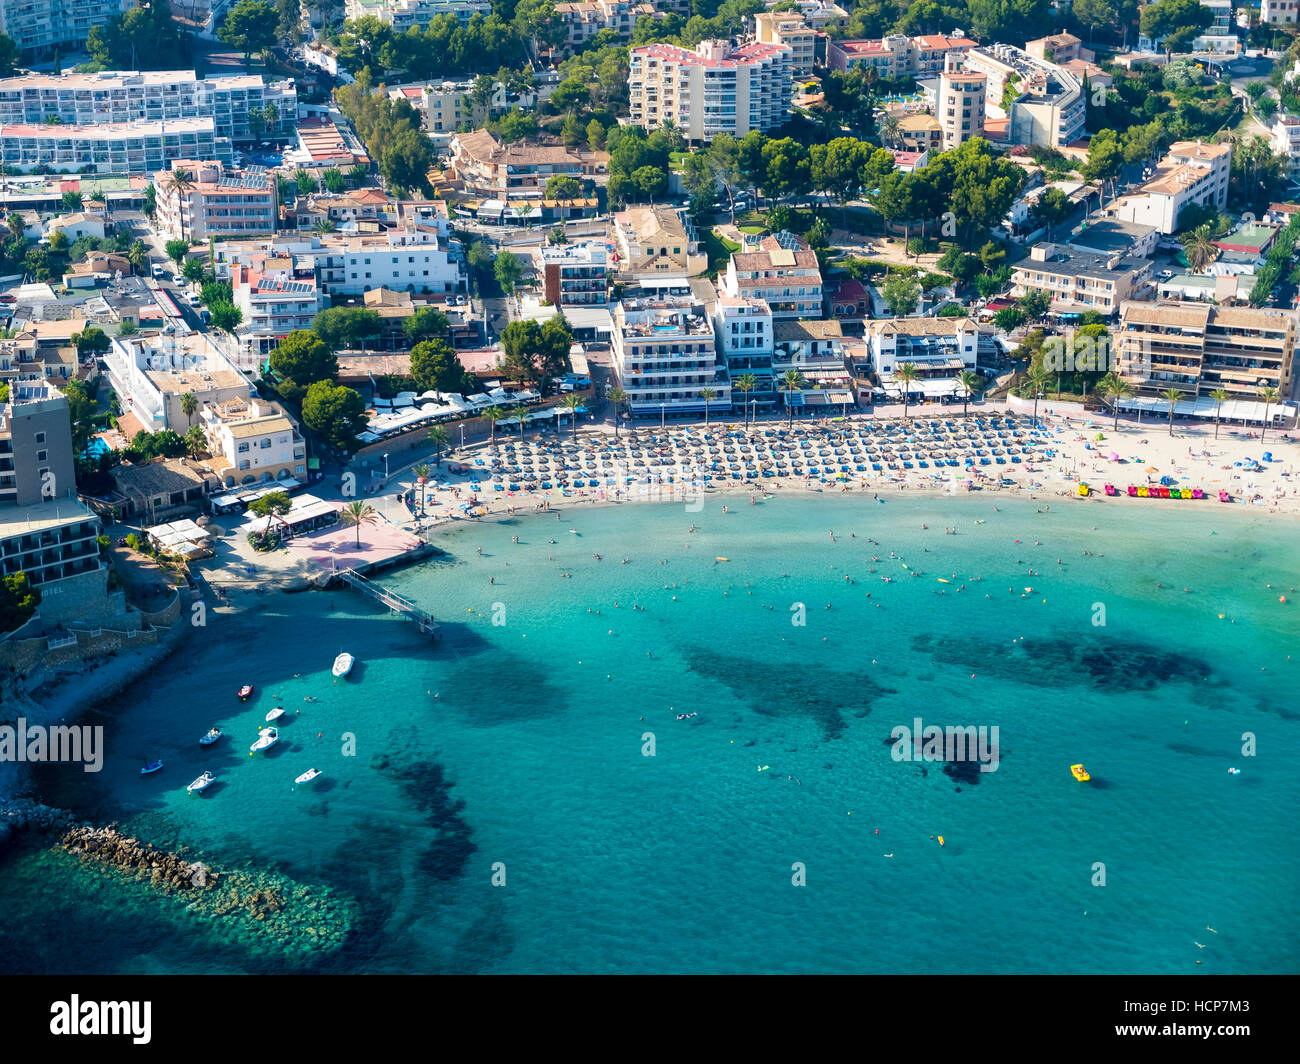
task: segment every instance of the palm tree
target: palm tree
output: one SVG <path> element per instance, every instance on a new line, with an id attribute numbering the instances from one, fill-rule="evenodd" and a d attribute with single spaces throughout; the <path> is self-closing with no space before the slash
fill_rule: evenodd
<path id="1" fill-rule="evenodd" d="M 148 259 L 148 250 L 146 244 L 141 240 L 136 239 L 130 246 L 127 252 L 127 258 L 136 273 L 144 273 Z"/>
<path id="2" fill-rule="evenodd" d="M 883 143 L 887 146 L 892 146 L 896 144 L 901 131 L 899 119 L 891 113 L 886 113 L 879 126 L 879 130 Z"/>
<path id="3" fill-rule="evenodd" d="M 707 430 L 709 423 L 709 402 L 717 398 L 719 394 L 717 390 L 709 387 L 706 387 L 701 389 L 699 394 L 704 401 L 704 426 Z"/>
<path id="4" fill-rule="evenodd" d="M 184 437 L 188 452 L 192 458 L 196 458 L 206 450 L 207 444 L 206 438 L 202 426 L 191 426 L 187 431 Z"/>
<path id="5" fill-rule="evenodd" d="M 787 407 L 790 425 L 792 426 L 793 417 L 792 394 L 794 390 L 801 390 L 805 382 L 798 370 L 792 369 L 786 371 L 781 379 L 781 384 L 787 394 Z"/>
<path id="6" fill-rule="evenodd" d="M 1175 405 L 1182 398 L 1182 394 L 1180 390 L 1172 386 L 1161 392 L 1161 396 L 1169 403 L 1168 413 L 1169 431 L 1171 437 L 1173 434 L 1173 421 Z"/>
<path id="7" fill-rule="evenodd" d="M 577 423 L 577 413 L 583 402 L 582 398 L 573 394 L 568 394 L 562 401 L 562 405 L 569 409 L 571 416 L 571 420 L 574 440 L 576 441 Z"/>
<path id="8" fill-rule="evenodd" d="M 362 524 L 375 521 L 378 517 L 377 511 L 370 504 L 360 500 L 356 500 L 347 504 L 340 512 L 340 518 L 343 523 L 354 525 L 357 530 L 356 546 L 360 547 L 360 529 Z"/>
<path id="9" fill-rule="evenodd" d="M 524 434 L 525 418 L 528 412 L 525 406 L 520 405 L 509 409 L 508 414 L 512 417 L 518 419 L 521 442 L 523 442 Z"/>
<path id="10" fill-rule="evenodd" d="M 1215 400 L 1216 404 L 1215 427 L 1215 439 L 1219 438 L 1220 418 L 1220 414 L 1222 403 L 1230 397 L 1230 393 L 1223 388 L 1219 388 L 1209 393 L 1210 397 Z"/>
<path id="11" fill-rule="evenodd" d="M 757 376 L 751 373 L 744 373 L 733 382 L 733 388 L 740 390 L 745 397 L 744 408 L 745 423 L 747 432 L 749 427 L 749 411 L 748 394 L 757 387 Z"/>
<path id="12" fill-rule="evenodd" d="M 1214 244 L 1210 226 L 1204 223 L 1181 238 L 1190 271 L 1195 274 L 1202 272 L 1217 256 L 1218 250 Z"/>
<path id="13" fill-rule="evenodd" d="M 318 218 L 313 222 L 312 229 L 315 234 L 326 234 L 334 232 L 336 228 L 336 224 L 332 219 L 326 218 Z"/>
<path id="14" fill-rule="evenodd" d="M 442 425 L 434 425 L 427 432 L 426 441 L 435 446 L 435 464 L 440 463 L 442 450 L 448 447 L 450 440 L 448 430 Z"/>
<path id="15" fill-rule="evenodd" d="M 193 176 L 187 169 L 174 169 L 168 179 L 166 187 L 177 196 L 178 204 L 178 215 L 181 227 L 180 235 L 182 239 L 186 239 L 185 224 L 184 198 L 186 194 L 194 185 Z"/>
<path id="16" fill-rule="evenodd" d="M 628 397 L 626 392 L 621 387 L 615 386 L 609 390 L 606 398 L 614 404 L 615 414 L 616 440 L 618 439 L 619 429 L 619 409 L 620 405 L 626 402 Z"/>
<path id="17" fill-rule="evenodd" d="M 1050 379 L 1050 374 L 1042 365 L 1030 369 L 1026 375 L 1026 381 L 1033 390 L 1034 404 L 1033 416 L 1035 425 L 1039 424 L 1037 412 L 1039 399 Z"/>
<path id="18" fill-rule="evenodd" d="M 188 391 L 181 396 L 179 401 L 181 409 L 187 418 L 190 425 L 193 424 L 193 417 L 198 407 L 198 402 L 197 398 L 192 391 Z"/>
<path id="19" fill-rule="evenodd" d="M 896 366 L 894 373 L 894 380 L 899 381 L 904 405 L 904 419 L 908 419 L 908 407 L 910 396 L 910 384 L 919 379 L 919 372 L 917 366 L 909 361 Z"/>
<path id="20" fill-rule="evenodd" d="M 967 416 L 967 408 L 969 400 L 980 387 L 980 376 L 972 370 L 963 370 L 957 374 L 957 381 L 963 391 L 963 417 Z"/>
<path id="21" fill-rule="evenodd" d="M 483 412 L 483 417 L 489 420 L 491 433 L 490 440 L 491 447 L 495 450 L 495 427 L 497 422 L 504 419 L 507 415 L 503 408 L 494 405 Z"/>
<path id="22" fill-rule="evenodd" d="M 1112 403 L 1114 417 L 1113 430 L 1117 432 L 1118 424 L 1119 402 L 1132 394 L 1132 386 L 1122 377 L 1112 371 L 1100 380 L 1096 388 L 1096 392 Z"/>
<path id="23" fill-rule="evenodd" d="M 413 471 L 420 486 L 421 497 L 420 498 L 420 510 L 424 511 L 426 487 L 431 471 L 427 464 L 422 463 L 416 466 Z"/>
<path id="24" fill-rule="evenodd" d="M 1257 389 L 1256 395 L 1265 402 L 1265 412 L 1262 430 L 1261 431 L 1261 443 L 1263 443 L 1267 429 L 1269 408 L 1271 404 L 1277 401 L 1280 393 L 1278 388 L 1271 386 L 1262 386 Z"/>

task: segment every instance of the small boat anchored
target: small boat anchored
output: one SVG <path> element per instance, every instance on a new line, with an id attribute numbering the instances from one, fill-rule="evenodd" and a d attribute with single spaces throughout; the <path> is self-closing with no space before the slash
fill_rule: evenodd
<path id="1" fill-rule="evenodd" d="M 266 723 L 271 723 L 277 720 L 284 715 L 285 711 L 281 706 L 276 706 L 266 714 L 265 719 Z"/>
<path id="2" fill-rule="evenodd" d="M 210 772 L 206 771 L 191 783 L 186 787 L 187 793 L 200 793 L 208 787 L 215 781 L 215 776 Z"/>
<path id="3" fill-rule="evenodd" d="M 1079 781 L 1090 781 L 1090 776 L 1083 764 L 1070 765 L 1070 770 L 1075 779 Z"/>
<path id="4" fill-rule="evenodd" d="M 332 673 L 334 677 L 339 678 L 348 675 L 354 665 L 355 659 L 351 654 L 344 652 L 338 655 L 334 661 L 332 668 Z"/>
<path id="5" fill-rule="evenodd" d="M 260 730 L 258 740 L 250 746 L 250 755 L 257 752 L 265 750 L 278 743 L 280 736 L 277 728 L 273 727 L 267 727 Z"/>
<path id="6" fill-rule="evenodd" d="M 147 762 L 145 766 L 141 768 L 140 773 L 142 776 L 154 773 L 164 767 L 164 763 L 160 758 L 152 761 Z"/>
<path id="7" fill-rule="evenodd" d="M 200 745 L 210 745 L 216 742 L 223 734 L 220 728 L 212 727 L 199 741 Z"/>
<path id="8" fill-rule="evenodd" d="M 252 694 L 254 689 L 252 684 L 245 684 L 239 689 L 238 694 L 240 701 L 246 701 Z"/>
<path id="9" fill-rule="evenodd" d="M 295 783 L 299 785 L 307 784 L 312 782 L 322 774 L 321 770 L 312 768 L 295 778 Z"/>

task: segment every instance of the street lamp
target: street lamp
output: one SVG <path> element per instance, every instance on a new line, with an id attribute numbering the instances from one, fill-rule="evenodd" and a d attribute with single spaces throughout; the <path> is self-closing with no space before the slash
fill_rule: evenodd
<path id="1" fill-rule="evenodd" d="M 383 456 L 385 464 L 385 479 L 387 480 L 389 476 L 389 456 L 386 452 Z"/>
<path id="2" fill-rule="evenodd" d="M 661 431 L 665 429 L 666 425 L 666 404 L 661 403 Z"/>

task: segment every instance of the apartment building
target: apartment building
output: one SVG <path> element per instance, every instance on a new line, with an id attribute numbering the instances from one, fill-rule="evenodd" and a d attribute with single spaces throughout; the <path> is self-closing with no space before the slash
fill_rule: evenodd
<path id="1" fill-rule="evenodd" d="M 1009 45 L 997 43 L 968 50 L 964 58 L 964 70 L 985 75 L 985 104 L 988 117 L 1008 119 L 1007 143 L 1014 145 L 1041 145 L 1061 148 L 1079 139 L 1085 134 L 1086 101 L 1080 80 L 1060 66 Z"/>
<path id="2" fill-rule="evenodd" d="M 327 222 L 338 228 L 358 227 L 367 222 L 376 230 L 380 223 L 391 218 L 395 212 L 395 205 L 383 190 L 371 186 L 339 193 L 315 193 L 294 202 L 289 228 L 312 231 L 317 224 Z"/>
<path id="3" fill-rule="evenodd" d="M 937 77 L 944 71 L 949 55 L 959 59 L 970 49 L 977 46 L 977 42 L 963 36 L 926 35 L 910 38 L 900 33 L 879 39 L 830 40 L 827 51 L 828 66 L 833 70 L 846 71 L 858 66 L 872 67 L 880 77 L 910 77 L 924 79 Z"/>
<path id="4" fill-rule="evenodd" d="M 86 126 L 210 118 L 214 123 L 214 135 L 233 140 L 252 140 L 265 134 L 280 135 L 295 128 L 297 105 L 296 85 L 292 79 L 268 82 L 258 75 L 235 75 L 198 79 L 194 70 L 42 74 L 0 79 L 0 125 L 38 125 L 56 119 L 61 126 Z M 267 122 L 268 104 L 274 120 Z M 258 116 L 250 122 L 250 112 Z"/>
<path id="5" fill-rule="evenodd" d="M 778 400 L 773 361 L 775 336 L 771 311 L 764 301 L 718 291 L 714 309 L 714 326 L 717 351 L 727 370 L 732 386 L 732 397 L 737 413 L 743 414 L 747 406 L 751 414 L 772 409 Z M 736 386 L 736 382 L 747 375 L 754 377 L 754 387 L 747 392 Z"/>
<path id="6" fill-rule="evenodd" d="M 1300 174 L 1300 117 L 1284 112 L 1278 112 L 1269 128 L 1269 138 L 1274 151 L 1287 157 L 1289 164 L 1289 170 L 1293 178 Z"/>
<path id="7" fill-rule="evenodd" d="M 403 33 L 413 27 L 424 27 L 436 17 L 449 15 L 466 25 L 475 14 L 485 18 L 492 13 L 490 0 L 346 0 L 344 7 L 346 19 L 353 20 L 368 17 L 374 17 L 392 26 L 395 31 Z"/>
<path id="8" fill-rule="evenodd" d="M 648 2 L 630 2 L 626 0 L 584 0 L 584 2 L 561 2 L 554 5 L 556 14 L 566 27 L 567 36 L 562 48 L 570 52 L 581 48 L 601 32 L 608 30 L 623 40 L 630 40 L 637 19 L 644 15 L 657 18 L 657 6 Z"/>
<path id="9" fill-rule="evenodd" d="M 1121 308 L 1119 330 L 1114 334 L 1121 372 L 1141 395 L 1156 395 L 1173 386 L 1190 398 L 1205 397 L 1221 387 L 1234 399 L 1256 401 L 1258 387 L 1275 386 L 1285 399 L 1291 392 L 1297 324 L 1295 314 L 1282 310 L 1216 306 L 1211 304 L 1125 302 Z"/>
<path id="10" fill-rule="evenodd" d="M 259 235 L 273 233 L 277 227 L 277 184 L 263 167 L 255 167 L 244 170 L 227 170 L 220 161 L 176 160 L 170 169 L 156 173 L 153 178 L 156 198 L 155 229 L 166 237 L 200 242 L 212 237 Z M 171 176 L 178 171 L 190 174 L 189 187 L 176 187 Z"/>
<path id="11" fill-rule="evenodd" d="M 795 78 L 813 73 L 817 32 L 808 25 L 800 13 L 791 11 L 775 12 L 759 12 L 754 16 L 756 40 L 761 43 L 786 47 L 790 49 L 789 65 L 791 73 Z"/>
<path id="12" fill-rule="evenodd" d="M 1226 208 L 1232 151 L 1230 143 L 1210 144 L 1198 141 L 1174 143 L 1156 169 L 1156 173 L 1135 192 L 1107 206 L 1106 215 L 1154 227 L 1168 236 L 1180 229 L 1179 217 L 1184 207 L 1190 204 L 1202 205 L 1211 204 L 1220 210 Z"/>
<path id="13" fill-rule="evenodd" d="M 295 422 L 276 404 L 256 398 L 237 398 L 203 407 L 201 422 L 213 457 L 207 464 L 226 488 L 289 478 L 306 478 L 306 444 Z"/>
<path id="14" fill-rule="evenodd" d="M 1062 32 L 1039 39 L 1026 42 L 1024 51 L 1033 57 L 1060 65 L 1070 61 L 1079 60 L 1091 63 L 1096 59 L 1095 52 L 1085 46 L 1080 38 L 1068 32 Z"/>
<path id="15" fill-rule="evenodd" d="M 977 368 L 980 330 L 970 318 L 943 318 L 913 317 L 868 321 L 864 327 L 870 364 L 878 380 L 877 398 L 882 401 L 901 401 L 904 383 L 895 378 L 897 367 L 905 363 L 913 364 L 919 377 L 905 386 L 913 399 L 923 398 L 938 401 L 959 402 L 964 392 L 957 377 L 962 371 Z"/>
<path id="16" fill-rule="evenodd" d="M 1050 293 L 1053 309 L 1068 311 L 1092 309 L 1108 315 L 1114 313 L 1123 301 L 1130 298 L 1137 287 L 1150 277 L 1151 262 L 1140 258 L 1126 258 L 1124 252 L 1101 255 L 1078 251 L 1052 243 L 1040 243 L 1031 248 L 1030 257 L 1015 265 L 1012 272 L 1012 296 L 1018 297 L 1033 289 Z"/>
<path id="17" fill-rule="evenodd" d="M 694 296 L 685 278 L 655 278 L 645 280 L 614 308 L 612 335 L 612 364 L 626 396 L 630 416 L 643 418 L 700 417 L 707 407 L 703 391 L 710 388 L 715 394 L 707 403 L 709 410 L 728 411 L 733 403 L 725 366 L 717 356 L 714 328 L 702 303 Z"/>
<path id="18" fill-rule="evenodd" d="M 11 388 L 9 400 L 0 411 L 0 577 L 24 571 L 31 586 L 42 589 L 42 615 L 53 620 L 86 614 L 105 603 L 107 569 L 96 540 L 102 531 L 99 519 L 77 499 L 68 399 L 45 381 L 28 381 Z"/>
<path id="19" fill-rule="evenodd" d="M 693 276 L 707 269 L 707 256 L 702 250 L 697 233 L 686 209 L 667 207 L 633 207 L 615 214 L 613 232 L 616 247 L 615 260 L 618 273 L 635 278 L 650 276 Z"/>
<path id="20" fill-rule="evenodd" d="M 0 0 L 0 30 L 12 39 L 20 50 L 42 52 L 61 44 L 83 45 L 92 26 L 104 26 L 111 18 L 137 7 L 137 0 Z"/>
<path id="21" fill-rule="evenodd" d="M 802 239 L 787 233 L 765 237 L 755 249 L 732 252 L 721 287 L 727 295 L 735 297 L 745 296 L 765 300 L 771 309 L 774 320 L 794 318 L 820 318 L 822 314 L 822 279 L 816 255 Z"/>
<path id="22" fill-rule="evenodd" d="M 726 41 L 702 41 L 694 51 L 662 43 L 630 49 L 629 95 L 631 120 L 647 129 L 657 129 L 672 120 L 690 143 L 701 144 L 724 132 L 741 138 L 751 130 L 769 131 L 788 119 L 792 92 L 791 51 L 786 46 L 754 42 L 737 47 Z"/>
<path id="23" fill-rule="evenodd" d="M 187 118 L 174 120 L 113 123 L 89 126 L 37 125 L 0 125 L 0 163 L 27 173 L 39 166 L 47 166 L 56 171 L 74 172 L 90 166 L 97 173 L 149 173 L 169 168 L 176 160 L 202 158 L 229 164 L 232 156 L 231 141 L 217 135 L 212 118 Z"/>
<path id="24" fill-rule="evenodd" d="M 560 245 L 544 245 L 536 249 L 533 256 L 535 270 L 541 282 L 544 302 L 556 307 L 577 306 L 604 306 L 608 300 L 608 266 L 605 246 L 596 244 Z"/>
<path id="25" fill-rule="evenodd" d="M 785 320 L 776 322 L 774 327 L 775 345 L 772 363 L 773 373 L 779 378 L 788 371 L 795 370 L 808 381 L 841 380 L 846 376 L 842 325 L 837 319 L 822 320 Z"/>
<path id="26" fill-rule="evenodd" d="M 1240 49 L 1240 42 L 1236 35 L 1233 19 L 1233 0 L 1200 0 L 1200 4 L 1211 11 L 1214 18 L 1203 34 L 1193 39 L 1189 50 L 1196 53 L 1211 52 L 1222 54 L 1236 54 Z M 1152 38 L 1139 34 L 1137 42 L 1137 51 L 1156 53 L 1163 51 L 1162 38 Z"/>
<path id="27" fill-rule="evenodd" d="M 150 433 L 170 429 L 183 435 L 194 422 L 182 407 L 182 397 L 190 392 L 199 401 L 199 408 L 235 399 L 247 399 L 250 393 L 249 382 L 205 333 L 192 333 L 184 336 L 166 335 L 115 337 L 103 358 L 110 383 L 117 394 L 124 414 Z"/>
<path id="28" fill-rule="evenodd" d="M 1297 12 L 1300 8 L 1299 0 L 1261 0 L 1260 13 L 1260 19 L 1263 24 L 1276 26 L 1287 25 L 1295 25 L 1297 21 Z"/>
<path id="29" fill-rule="evenodd" d="M 932 114 L 911 114 L 898 119 L 898 134 L 897 139 L 904 151 L 922 153 L 943 148 L 944 134 L 944 125 Z M 961 112 L 976 107 L 975 103 L 961 103 Z M 954 96 L 952 104 L 955 120 L 958 114 L 958 102 Z M 940 107 L 941 114 L 945 112 L 948 105 L 944 103 Z"/>
<path id="30" fill-rule="evenodd" d="M 969 140 L 982 136 L 984 131 L 986 75 L 981 72 L 964 70 L 960 66 L 960 60 L 950 56 L 946 61 L 947 65 L 940 75 L 936 99 L 936 117 L 942 128 L 942 147 L 944 151 L 954 149 Z"/>
<path id="31" fill-rule="evenodd" d="M 488 130 L 481 129 L 473 132 L 457 134 L 452 141 L 448 176 L 462 181 L 466 192 L 497 198 L 517 197 L 540 198 L 550 178 L 564 175 L 581 181 L 588 173 L 588 167 L 577 153 L 560 144 L 541 144 L 524 141 L 506 144 Z"/>
<path id="32" fill-rule="evenodd" d="M 298 277 L 293 274 L 289 263 L 267 260 L 261 271 L 253 267 L 235 266 L 230 275 L 235 306 L 242 312 L 242 322 L 236 334 L 244 351 L 260 355 L 267 354 L 290 332 L 308 328 L 316 314 L 328 304 L 313 277 Z"/>

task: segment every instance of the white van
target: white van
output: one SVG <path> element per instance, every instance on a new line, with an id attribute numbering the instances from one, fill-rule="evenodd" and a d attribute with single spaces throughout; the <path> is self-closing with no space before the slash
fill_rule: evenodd
<path id="1" fill-rule="evenodd" d="M 164 274 L 164 266 L 158 262 L 151 265 L 151 274 L 154 279 L 161 279 Z"/>

